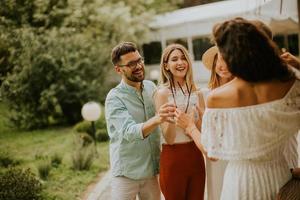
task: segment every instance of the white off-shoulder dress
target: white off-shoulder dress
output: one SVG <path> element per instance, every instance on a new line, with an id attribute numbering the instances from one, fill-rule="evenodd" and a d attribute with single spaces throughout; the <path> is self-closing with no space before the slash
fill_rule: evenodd
<path id="1" fill-rule="evenodd" d="M 223 160 L 213 161 L 209 160 L 206 156 L 205 160 L 206 162 L 206 189 L 206 200 L 219 200 L 221 195 L 224 174 L 227 166 L 228 161 Z M 212 91 L 207 88 L 202 88 L 201 91 L 206 104 L 207 97 L 210 91 Z M 288 151 L 287 154 L 289 153 Z"/>
<path id="2" fill-rule="evenodd" d="M 300 82 L 298 79 L 290 89 L 288 93 L 281 99 L 257 105 L 242 107 L 217 109 L 207 108 L 203 116 L 201 141 L 207 151 L 209 156 L 229 161 L 225 172 L 221 197 L 222 200 L 268 200 L 275 199 L 276 195 L 281 187 L 291 178 L 291 174 L 283 152 L 287 141 L 297 133 L 300 128 Z"/>

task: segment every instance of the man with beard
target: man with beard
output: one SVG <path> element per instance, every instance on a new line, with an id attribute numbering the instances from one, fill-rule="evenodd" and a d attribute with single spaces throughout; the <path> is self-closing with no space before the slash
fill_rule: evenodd
<path id="1" fill-rule="evenodd" d="M 123 42 L 114 47 L 112 51 L 111 58 L 116 72 L 120 75 L 122 79 L 120 83 L 107 94 L 105 105 L 105 115 L 107 124 L 107 128 L 110 139 L 110 160 L 112 175 L 112 200 L 135 199 L 137 195 L 140 200 L 160 200 L 160 192 L 157 179 L 160 149 L 160 133 L 158 127 L 162 122 L 169 121 L 170 117 L 174 117 L 175 105 L 168 103 L 161 106 L 157 114 L 155 114 L 155 108 L 153 104 L 152 97 L 156 87 L 154 83 L 150 81 L 144 80 L 145 71 L 144 66 L 144 61 L 137 49 L 136 45 L 130 42 Z"/>

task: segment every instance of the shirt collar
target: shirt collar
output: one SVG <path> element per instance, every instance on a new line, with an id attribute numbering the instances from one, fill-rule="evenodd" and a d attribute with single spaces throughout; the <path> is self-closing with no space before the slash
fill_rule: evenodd
<path id="1" fill-rule="evenodd" d="M 121 80 L 120 85 L 122 89 L 126 89 L 128 91 L 132 93 L 136 93 L 139 92 L 135 87 L 131 86 L 128 84 L 123 80 Z M 141 87 L 141 91 L 143 91 L 144 85 L 142 80 Z"/>

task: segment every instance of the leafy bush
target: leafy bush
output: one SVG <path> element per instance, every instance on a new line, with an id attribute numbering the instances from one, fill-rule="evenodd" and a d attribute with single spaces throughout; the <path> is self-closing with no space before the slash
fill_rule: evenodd
<path id="1" fill-rule="evenodd" d="M 96 140 L 100 142 L 104 142 L 109 140 L 109 137 L 106 129 L 101 129 L 97 131 L 96 136 Z"/>
<path id="2" fill-rule="evenodd" d="M 54 167 L 58 167 L 62 162 L 62 156 L 60 154 L 56 153 L 55 154 L 51 156 L 51 165 Z"/>
<path id="3" fill-rule="evenodd" d="M 74 145 L 75 149 L 72 155 L 72 168 L 75 170 L 89 170 L 92 164 L 95 157 L 96 150 L 94 145 L 91 145 L 93 141 L 93 139 L 89 135 L 85 133 L 81 133 L 81 134 L 76 136 L 74 141 Z"/>
<path id="4" fill-rule="evenodd" d="M 106 128 L 106 122 L 104 117 L 101 117 L 100 119 L 95 122 L 96 134 L 96 139 L 97 141 L 102 142 L 106 141 L 109 139 L 108 134 Z M 92 130 L 91 122 L 85 121 L 81 121 L 74 126 L 74 130 L 79 133 L 87 133 L 91 136 L 93 135 Z"/>
<path id="5" fill-rule="evenodd" d="M 1 93 L 11 108 L 10 117 L 11 121 L 20 128 L 27 129 L 31 129 L 42 128 L 54 124 L 73 124 L 77 122 L 81 119 L 81 108 L 84 103 L 92 99 L 97 100 L 101 94 L 99 89 L 101 87 L 107 67 L 95 67 L 105 65 L 99 51 L 94 49 L 102 49 L 90 38 L 85 38 L 84 34 L 79 33 L 74 34 L 71 29 L 55 30 L 43 33 L 44 36 L 31 34 L 30 29 L 23 28 L 15 32 L 16 37 L 23 42 L 22 47 L 24 52 L 16 60 L 13 72 L 7 76 L 1 87 Z"/>
<path id="6" fill-rule="evenodd" d="M 88 133 L 92 131 L 91 124 L 91 122 L 85 121 L 80 121 L 82 122 L 78 122 L 74 127 L 74 130 L 79 133 Z"/>
<path id="7" fill-rule="evenodd" d="M 80 146 L 82 147 L 86 147 L 92 143 L 93 143 L 94 140 L 93 139 L 89 134 L 85 133 L 80 133 Z"/>
<path id="8" fill-rule="evenodd" d="M 92 129 L 91 122 L 85 121 L 80 121 L 82 122 L 78 122 L 74 127 L 74 130 L 79 133 L 80 133 L 84 132 L 87 133 L 91 135 L 92 133 Z M 99 129 L 106 129 L 106 122 L 104 117 L 102 117 L 96 121 L 95 124 L 96 132 Z"/>
<path id="9" fill-rule="evenodd" d="M 0 176 L 0 199 L 3 200 L 22 200 L 37 200 L 41 199 L 42 186 L 40 182 L 30 170 L 30 169 L 25 170 L 14 168 L 10 168 L 10 169 L 6 171 L 3 175 Z"/>
<path id="10" fill-rule="evenodd" d="M 6 167 L 4 168 L 15 166 L 20 164 L 20 161 L 19 160 L 15 160 L 10 154 L 6 152 L 2 152 L 1 154 L 0 152 L 0 167 Z"/>
<path id="11" fill-rule="evenodd" d="M 96 128 L 99 129 L 106 129 L 106 121 L 104 117 L 101 117 L 100 119 L 96 121 Z"/>
<path id="12" fill-rule="evenodd" d="M 36 161 L 37 160 L 45 160 L 49 159 L 48 155 L 45 155 L 39 152 L 37 152 L 34 157 Z"/>
<path id="13" fill-rule="evenodd" d="M 55 124 L 76 124 L 81 118 L 80 110 L 84 103 L 93 100 L 102 102 L 109 87 L 106 81 L 106 72 L 111 69 L 110 54 L 111 48 L 121 41 L 133 41 L 139 44 L 146 42 L 149 31 L 148 23 L 156 12 L 169 9 L 171 4 L 176 6 L 175 0 L 170 3 L 166 0 L 145 1 L 141 0 L 133 1 L 99 1 L 95 0 L 83 1 L 77 1 L 57 0 L 53 1 L 25 0 L 22 4 L 15 0 L 1 2 L 0 11 L 0 39 L 6 42 L 0 43 L 0 67 L 4 66 L 3 71 L 0 75 L 1 97 L 11 106 L 10 119 L 18 127 L 24 129 L 33 129 L 42 128 Z"/>
<path id="14" fill-rule="evenodd" d="M 73 154 L 72 159 L 72 161 L 73 169 L 78 170 L 89 170 L 92 164 L 95 157 L 94 150 L 93 146 L 91 145 L 90 145 L 86 147 L 77 147 Z"/>
<path id="15" fill-rule="evenodd" d="M 48 162 L 50 161 L 46 161 L 39 163 L 37 167 L 39 175 L 40 178 L 44 180 L 46 180 L 48 177 L 50 173 L 51 167 L 52 167 L 50 163 Z"/>

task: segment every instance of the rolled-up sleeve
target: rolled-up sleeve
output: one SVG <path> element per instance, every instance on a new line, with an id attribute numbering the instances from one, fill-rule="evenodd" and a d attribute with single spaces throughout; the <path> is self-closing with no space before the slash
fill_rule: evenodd
<path id="1" fill-rule="evenodd" d="M 109 94 L 106 99 L 105 104 L 105 117 L 106 117 L 108 133 L 111 139 L 116 139 L 121 137 L 130 142 L 131 141 L 139 140 L 144 139 L 142 131 L 143 123 L 136 123 L 128 111 L 128 110 L 124 104 L 118 97 L 111 94 Z"/>

